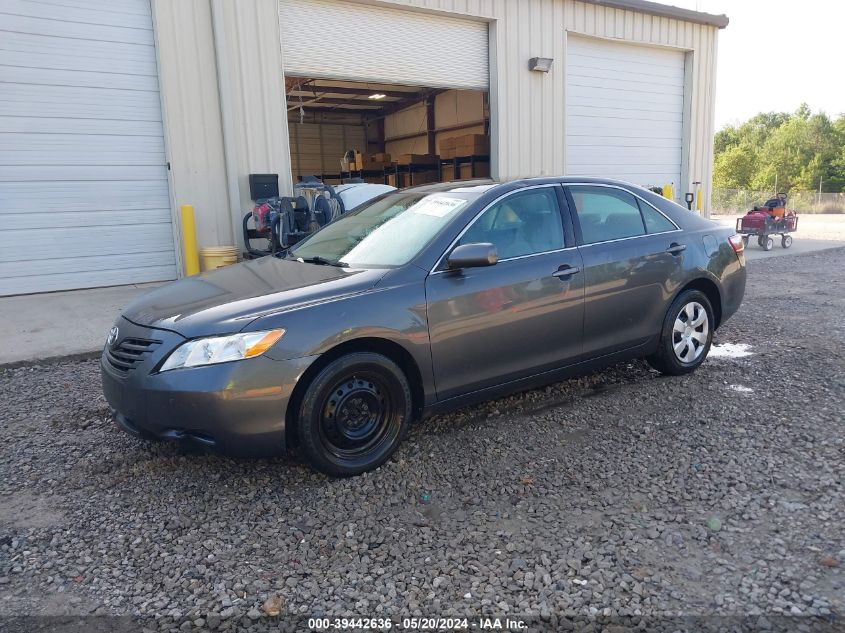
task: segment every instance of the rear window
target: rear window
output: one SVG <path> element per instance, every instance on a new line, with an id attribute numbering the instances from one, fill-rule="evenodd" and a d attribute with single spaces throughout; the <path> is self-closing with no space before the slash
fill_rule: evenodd
<path id="1" fill-rule="evenodd" d="M 677 227 L 665 216 L 647 203 L 638 200 L 639 207 L 643 217 L 645 224 L 648 233 L 657 233 L 675 230 Z"/>
<path id="2" fill-rule="evenodd" d="M 636 198 L 628 192 L 611 187 L 571 186 L 569 190 L 575 204 L 584 242 L 588 244 L 644 235 L 646 231 Z"/>

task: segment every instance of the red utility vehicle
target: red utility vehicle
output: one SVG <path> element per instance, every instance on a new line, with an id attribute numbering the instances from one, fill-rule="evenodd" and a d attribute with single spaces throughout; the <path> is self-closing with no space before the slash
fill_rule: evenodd
<path id="1" fill-rule="evenodd" d="M 786 193 L 779 193 L 761 206 L 756 206 L 744 216 L 737 219 L 736 232 L 741 235 L 745 246 L 747 246 L 751 236 L 757 236 L 757 243 L 766 251 L 770 251 L 774 245 L 773 235 L 780 235 L 782 248 L 789 248 L 792 244 L 792 236 L 788 234 L 797 230 L 798 216 L 795 210 L 786 210 Z"/>

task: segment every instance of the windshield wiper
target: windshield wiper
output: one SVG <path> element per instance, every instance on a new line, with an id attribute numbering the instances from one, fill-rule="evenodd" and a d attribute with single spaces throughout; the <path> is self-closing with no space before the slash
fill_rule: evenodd
<path id="1" fill-rule="evenodd" d="M 321 265 L 326 265 L 344 268 L 349 266 L 349 264 L 338 261 L 333 261 L 323 257 L 319 256 L 314 256 L 306 258 L 296 258 L 300 261 L 307 263 L 311 263 Z"/>

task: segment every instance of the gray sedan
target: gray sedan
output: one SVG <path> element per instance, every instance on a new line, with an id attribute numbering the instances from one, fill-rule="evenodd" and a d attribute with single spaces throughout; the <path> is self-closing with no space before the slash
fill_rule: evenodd
<path id="1" fill-rule="evenodd" d="M 627 359 L 644 358 L 659 371 L 673 376 L 692 372 L 706 359 L 715 330 L 738 309 L 744 294 L 746 275 L 742 240 L 728 230 L 636 185 L 602 179 L 546 178 L 497 183 L 471 182 L 433 185 L 389 193 L 362 205 L 296 245 L 283 258 L 266 257 L 177 281 L 141 297 L 125 310 L 111 332 L 101 358 L 104 391 L 120 427 L 143 438 L 188 440 L 234 453 L 273 454 L 295 445 L 316 469 L 332 475 L 353 475 L 380 466 L 396 450 L 413 420 L 441 411 L 558 380 Z"/>

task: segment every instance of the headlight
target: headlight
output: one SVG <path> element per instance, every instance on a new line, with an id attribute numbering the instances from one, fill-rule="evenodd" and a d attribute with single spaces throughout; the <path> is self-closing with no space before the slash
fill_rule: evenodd
<path id="1" fill-rule="evenodd" d="M 261 355 L 280 339 L 285 333 L 285 329 L 274 329 L 276 330 L 242 333 L 226 336 L 218 336 L 199 339 L 186 342 L 172 352 L 160 369 L 162 372 L 174 369 L 207 365 L 244 359 Z"/>

